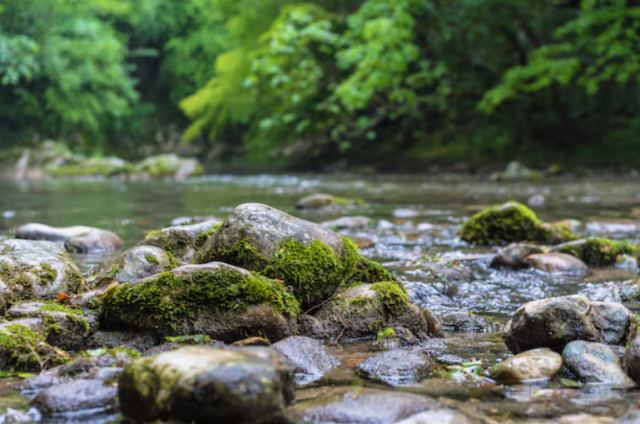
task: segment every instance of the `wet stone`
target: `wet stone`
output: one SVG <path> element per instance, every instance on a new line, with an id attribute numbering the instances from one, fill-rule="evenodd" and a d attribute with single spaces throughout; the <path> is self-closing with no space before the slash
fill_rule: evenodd
<path id="1" fill-rule="evenodd" d="M 459 311 L 457 312 L 453 312 L 445 313 L 440 316 L 440 322 L 443 330 L 447 332 L 456 333 L 481 333 L 485 332 L 490 328 L 484 317 L 475 314 Z"/>
<path id="2" fill-rule="evenodd" d="M 53 414 L 60 414 L 80 411 L 85 410 L 108 410 L 115 407 L 115 403 L 117 390 L 114 386 L 105 384 L 104 381 L 97 379 L 80 379 L 52 386 L 38 393 L 33 401 L 39 410 L 48 415 Z"/>
<path id="3" fill-rule="evenodd" d="M 285 358 L 291 364 L 295 367 L 295 376 L 297 384 L 307 384 L 321 379 L 323 375 L 340 364 L 339 360 L 329 352 L 322 342 L 305 336 L 293 336 L 288 338 L 281 340 L 273 345 L 273 349 Z"/>
<path id="4" fill-rule="evenodd" d="M 492 368 L 490 372 L 491 378 L 502 383 L 509 384 L 514 384 L 537 380 L 548 379 L 554 376 L 562 368 L 562 357 L 557 353 L 547 348 L 538 348 L 521 353 L 506 359 Z"/>
<path id="5" fill-rule="evenodd" d="M 398 349 L 377 353 L 371 356 L 357 366 L 358 373 L 366 378 L 383 382 L 390 385 L 404 385 L 416 383 L 425 378 L 429 375 L 434 365 L 434 361 L 426 355 L 416 350 L 407 350 Z"/>
<path id="6" fill-rule="evenodd" d="M 588 383 L 604 383 L 627 388 L 635 385 L 623 370 L 618 361 L 618 356 L 610 347 L 605 344 L 581 341 L 573 341 L 564 348 L 562 355 L 565 366 L 573 373 L 577 376 L 579 380 Z"/>

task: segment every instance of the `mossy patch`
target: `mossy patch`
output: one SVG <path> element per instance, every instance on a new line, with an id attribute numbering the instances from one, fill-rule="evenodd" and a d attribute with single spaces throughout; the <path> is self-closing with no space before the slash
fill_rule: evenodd
<path id="1" fill-rule="evenodd" d="M 210 229 L 202 232 L 197 235 L 195 241 L 195 246 L 196 248 L 200 248 L 205 244 L 207 240 L 221 228 L 222 224 L 223 223 L 220 223 L 213 225 Z"/>
<path id="2" fill-rule="evenodd" d="M 8 366 L 15 370 L 23 370 L 28 371 L 35 370 L 39 370 L 64 363 L 69 358 L 65 353 L 47 344 L 45 340 L 45 335 L 34 331 L 28 327 L 22 324 L 10 324 L 0 330 L 0 354 Z"/>
<path id="3" fill-rule="evenodd" d="M 206 335 L 200 334 L 195 335 L 169 336 L 164 339 L 168 342 L 175 343 L 183 345 L 204 345 L 212 343 L 213 339 Z"/>
<path id="4" fill-rule="evenodd" d="M 278 312 L 290 317 L 296 317 L 300 310 L 300 306 L 294 295 L 278 282 L 253 273 L 246 274 L 226 269 L 217 270 L 200 270 L 184 276 L 179 276 L 171 272 L 165 272 L 135 284 L 127 283 L 112 287 L 102 296 L 101 321 L 119 321 L 123 311 L 134 312 L 148 321 L 156 321 L 161 326 L 165 326 L 175 331 L 184 323 L 192 321 L 200 308 L 218 312 L 235 311 L 241 312 L 251 305 L 269 304 Z"/>
<path id="5" fill-rule="evenodd" d="M 397 334 L 394 328 L 390 327 L 386 327 L 377 332 L 376 339 L 377 340 L 382 340 L 392 338 L 396 338 Z"/>
<path id="6" fill-rule="evenodd" d="M 244 268 L 254 270 L 258 270 L 264 268 L 268 262 L 264 257 L 251 243 L 246 240 L 240 240 L 228 248 L 214 247 L 206 248 L 202 249 L 198 256 L 197 261 L 200 263 L 206 263 L 214 261 L 220 261 Z"/>
<path id="7" fill-rule="evenodd" d="M 555 243 L 569 239 L 575 239 L 575 235 L 569 230 L 565 228 L 555 228 L 544 224 L 531 209 L 517 202 L 512 201 L 501 205 L 489 207 L 474 215 L 464 223 L 459 234 L 462 240 L 469 242 L 483 245 L 504 244 L 515 242 L 527 241 L 543 243 Z"/>
<path id="8" fill-rule="evenodd" d="M 589 266 L 597 267 L 614 265 L 620 256 L 626 254 L 634 256 L 640 254 L 640 246 L 635 244 L 624 241 L 619 241 L 598 237 L 586 239 L 560 246 L 557 251 L 572 255 L 579 258 Z"/>
<path id="9" fill-rule="evenodd" d="M 353 283 L 373 283 L 383 281 L 395 281 L 395 277 L 379 263 L 370 259 L 360 256 L 359 255 L 356 265 L 355 270 L 350 279 Z"/>
<path id="10" fill-rule="evenodd" d="M 380 282 L 372 284 L 371 287 L 376 293 L 376 297 L 391 315 L 399 315 L 406 311 L 410 302 L 407 294 L 401 285 L 394 281 L 387 281 L 385 282 Z"/>
<path id="11" fill-rule="evenodd" d="M 283 243 L 275 254 L 274 258 L 262 273 L 268 277 L 282 280 L 288 285 L 292 287 L 297 298 L 304 307 L 312 306 L 325 300 L 331 296 L 339 286 L 351 280 L 356 268 L 356 264 L 359 258 L 356 248 L 351 241 L 344 239 L 345 252 L 341 257 L 324 243 L 316 240 L 307 245 L 292 240 Z"/>
<path id="12" fill-rule="evenodd" d="M 143 245 L 147 245 L 161 248 L 174 257 L 181 257 L 185 251 L 192 243 L 191 239 L 189 238 L 187 234 L 179 232 L 169 232 L 162 229 L 158 229 L 156 230 L 152 230 L 146 233 L 144 240 L 139 244 Z"/>

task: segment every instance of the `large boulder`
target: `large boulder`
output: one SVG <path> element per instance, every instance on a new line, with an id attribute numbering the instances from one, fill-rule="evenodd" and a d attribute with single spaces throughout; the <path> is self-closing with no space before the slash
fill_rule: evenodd
<path id="1" fill-rule="evenodd" d="M 19 239 L 40 240 L 44 240 L 60 242 L 64 243 L 65 247 L 69 252 L 76 253 L 88 253 L 111 252 L 122 248 L 123 242 L 115 233 L 105 230 L 93 227 L 83 226 L 61 227 L 54 227 L 43 224 L 35 223 L 30 223 L 18 227 L 15 232 L 15 237 Z"/>
<path id="2" fill-rule="evenodd" d="M 427 339 L 431 336 L 430 327 L 421 310 L 409 301 L 408 297 L 402 286 L 395 282 L 379 282 L 379 283 L 359 285 L 346 289 L 335 296 L 321 307 L 313 317 L 307 317 L 306 330 L 311 336 L 320 337 L 332 340 L 350 340 L 367 339 L 372 340 L 383 330 L 393 329 L 395 333 L 403 343 L 411 345 Z"/>
<path id="3" fill-rule="evenodd" d="M 618 356 L 609 345 L 598 343 L 577 340 L 566 345 L 562 353 L 564 364 L 579 380 L 588 383 L 602 383 L 619 386 L 627 388 L 635 385 L 632 380 L 628 377 L 620 365 Z"/>
<path id="4" fill-rule="evenodd" d="M 561 368 L 563 363 L 562 358 L 559 354 L 547 348 L 538 348 L 520 353 L 503 361 L 495 366 L 490 371 L 490 376 L 495 380 L 507 384 L 514 384 L 552 378 Z"/>
<path id="5" fill-rule="evenodd" d="M 504 331 L 505 342 L 511 351 L 518 353 L 523 351 L 540 347 L 547 347 L 558 352 L 562 351 L 567 343 L 576 340 L 603 342 L 611 344 L 623 344 L 630 328 L 632 315 L 625 307 L 619 304 L 604 302 L 590 302 L 585 296 L 573 295 L 545 299 L 528 302 L 517 310 L 512 318 L 506 325 Z"/>
<path id="6" fill-rule="evenodd" d="M 102 296 L 100 315 L 101 328 L 109 330 L 134 329 L 151 332 L 159 336 L 193 334 L 205 334 L 217 339 L 230 342 L 250 336 L 265 336 L 274 341 L 291 335 L 293 322 L 299 311 L 299 304 L 293 295 L 280 282 L 225 263 L 215 262 L 201 265 L 185 265 L 157 275 L 140 280 L 111 287 Z"/>
<path id="7" fill-rule="evenodd" d="M 81 289 L 84 283 L 84 279 L 78 268 L 61 246 L 49 241 L 41 241 L 9 239 L 0 241 L 0 303 L 4 305 L 17 299 L 38 298 L 53 298 L 60 292 L 76 293 Z"/>
<path id="8" fill-rule="evenodd" d="M 528 241 L 533 242 L 555 244 L 560 242 L 577 238 L 572 232 L 562 227 L 555 227 L 542 222 L 531 209 L 517 202 L 510 201 L 501 205 L 489 207 L 474 215 L 463 224 L 460 233 L 461 239 L 467 242 L 485 245 L 503 244 Z"/>
<path id="9" fill-rule="evenodd" d="M 276 357 L 262 350 L 230 351 L 198 346 L 190 346 L 137 360 L 124 370 L 119 379 L 118 396 L 123 415 L 136 421 L 174 420 L 184 422 L 272 423 L 282 418 L 284 407 L 293 399 L 293 379 L 291 370 L 282 366 Z"/>
<path id="10" fill-rule="evenodd" d="M 593 237 L 593 238 L 582 239 L 564 243 L 555 247 L 556 251 L 574 256 L 580 259 L 590 266 L 599 267 L 615 265 L 619 257 L 626 255 L 636 256 L 640 251 L 640 246 L 624 241 L 619 241 L 602 238 Z"/>
<path id="11" fill-rule="evenodd" d="M 258 271 L 271 278 L 282 280 L 291 287 L 296 296 L 305 309 L 318 304 L 332 296 L 340 285 L 348 282 L 354 278 L 359 281 L 369 278 L 379 278 L 380 271 L 368 272 L 375 265 L 379 265 L 361 258 L 352 242 L 321 226 L 292 216 L 264 204 L 251 203 L 238 206 L 219 229 L 204 244 L 197 256 L 198 262 L 222 261 L 251 270 Z"/>

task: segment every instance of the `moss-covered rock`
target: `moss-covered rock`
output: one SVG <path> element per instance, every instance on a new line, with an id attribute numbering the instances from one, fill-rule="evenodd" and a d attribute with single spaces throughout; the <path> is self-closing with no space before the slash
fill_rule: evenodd
<path id="1" fill-rule="evenodd" d="M 69 307 L 55 302 L 38 302 L 28 301 L 15 304 L 7 311 L 6 316 L 13 318 L 39 318 L 44 322 L 46 340 L 48 344 L 67 350 L 74 351 L 83 348 L 94 329 L 89 320 L 82 309 Z"/>
<path id="2" fill-rule="evenodd" d="M 462 240 L 473 243 L 488 245 L 527 241 L 553 244 L 578 238 L 571 231 L 564 227 L 557 227 L 543 223 L 531 209 L 517 202 L 512 201 L 501 205 L 489 207 L 474 215 L 464 223 L 459 234 Z"/>
<path id="3" fill-rule="evenodd" d="M 46 341 L 47 330 L 42 319 L 35 318 L 28 318 L 0 323 L 0 369 L 12 369 L 22 371 L 37 371 L 63 363 L 68 359 L 68 354 L 50 345 Z"/>
<path id="4" fill-rule="evenodd" d="M 270 423 L 281 422 L 284 407 L 293 400 L 293 381 L 292 370 L 283 367 L 275 354 L 259 348 L 242 351 L 223 350 L 199 346 L 188 346 L 154 356 L 138 359 L 125 369 L 119 378 L 118 395 L 123 415 L 138 422 L 162 420 L 186 422 Z"/>
<path id="5" fill-rule="evenodd" d="M 588 265 L 594 267 L 611 266 L 616 264 L 618 258 L 626 254 L 634 256 L 640 254 L 640 246 L 635 244 L 624 241 L 619 241 L 603 238 L 592 237 L 562 244 L 558 246 L 553 250 L 574 256 L 580 259 Z"/>
<path id="6" fill-rule="evenodd" d="M 140 245 L 127 250 L 114 260 L 104 265 L 101 270 L 96 273 L 96 281 L 99 283 L 105 280 L 114 280 L 120 282 L 131 282 L 173 269 L 179 265 L 179 261 L 172 255 L 162 248 L 154 246 Z"/>
<path id="7" fill-rule="evenodd" d="M 149 157 L 136 164 L 134 167 L 133 172 L 138 175 L 153 178 L 169 178 L 181 180 L 190 177 L 203 174 L 203 167 L 196 159 L 188 158 L 184 158 L 174 154 L 164 154 Z"/>
<path id="8" fill-rule="evenodd" d="M 49 241 L 41 241 L 8 239 L 0 242 L 0 302 L 4 305 L 11 303 L 19 299 L 40 298 L 53 298 L 60 292 L 75 293 L 80 291 L 84 284 L 84 279 L 78 268 L 61 246 Z"/>
<path id="9" fill-rule="evenodd" d="M 201 247 L 211 235 L 215 233 L 220 226 L 220 221 L 215 219 L 187 225 L 178 225 L 150 231 L 146 235 L 144 240 L 138 244 L 142 245 L 153 246 L 164 249 L 169 255 L 184 262 L 191 262 L 197 249 Z"/>
<path id="10" fill-rule="evenodd" d="M 364 204 L 364 201 L 360 199 L 353 199 L 322 193 L 311 194 L 298 200 L 295 205 L 297 209 L 317 209 L 340 206 L 350 206 Z"/>
<path id="11" fill-rule="evenodd" d="M 412 304 L 403 288 L 397 282 L 389 281 L 370 284 L 364 284 L 351 287 L 334 296 L 331 300 L 321 307 L 313 317 L 317 324 L 310 335 L 335 340 L 350 340 L 365 339 L 374 340 L 381 331 L 388 334 L 392 331 L 406 344 L 414 344 L 429 337 L 429 326 L 419 308 Z"/>
<path id="12" fill-rule="evenodd" d="M 305 309 L 318 304 L 329 298 L 340 286 L 356 281 L 372 282 L 392 279 L 389 273 L 376 263 L 361 257 L 352 242 L 321 226 L 292 216 L 263 204 L 245 204 L 237 207 L 218 230 L 207 240 L 199 251 L 197 257 L 197 262 L 221 261 L 259 272 L 268 277 L 283 280 L 286 285 L 292 287 L 294 293 Z"/>
<path id="13" fill-rule="evenodd" d="M 107 329 L 134 329 L 150 331 L 161 336 L 172 335 L 205 334 L 219 340 L 232 341 L 251 336 L 264 336 L 272 340 L 277 340 L 291 334 L 292 330 L 290 318 L 295 318 L 300 311 L 298 301 L 281 283 L 227 264 L 217 262 L 201 265 L 187 265 L 138 281 L 115 286 L 106 291 L 102 297 L 100 316 L 101 327 Z"/>
<path id="14" fill-rule="evenodd" d="M 79 155 L 73 155 L 60 163 L 52 162 L 45 166 L 45 170 L 48 175 L 56 177 L 100 176 L 106 177 L 125 174 L 131 170 L 131 164 L 124 160 L 116 157 L 86 157 Z"/>

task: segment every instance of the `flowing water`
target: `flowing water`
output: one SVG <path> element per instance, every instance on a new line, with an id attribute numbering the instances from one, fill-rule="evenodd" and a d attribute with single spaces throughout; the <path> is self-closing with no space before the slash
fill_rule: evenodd
<path id="1" fill-rule="evenodd" d="M 66 180 L 31 182 L 0 181 L 0 237 L 10 237 L 12 228 L 28 222 L 40 222 L 55 226 L 90 225 L 115 231 L 129 247 L 140 240 L 148 230 L 169 225 L 172 219 L 181 216 L 213 215 L 224 218 L 237 204 L 248 202 L 266 203 L 312 221 L 321 222 L 342 216 L 363 215 L 372 219 L 370 227 L 359 230 L 348 230 L 343 233 L 368 242 L 363 254 L 381 261 L 401 279 L 415 303 L 439 313 L 450 311 L 472 311 L 488 317 L 496 325 L 492 331 L 473 335 L 454 334 L 448 338 L 445 351 L 469 361 L 479 360 L 486 368 L 508 354 L 496 330 L 516 308 L 526 301 L 552 296 L 580 293 L 594 300 L 620 300 L 635 287 L 638 272 L 626 270 L 599 270 L 585 278 L 551 275 L 533 271 L 507 271 L 489 269 L 488 264 L 495 250 L 472 248 L 456 238 L 457 230 L 466 217 L 485 206 L 509 200 L 526 201 L 532 197 L 541 204 L 534 208 L 543 220 L 576 219 L 588 224 L 581 230 L 585 234 L 604 234 L 608 237 L 640 241 L 640 188 L 636 179 L 597 179 L 545 181 L 534 183 L 495 183 L 454 176 L 441 178 L 410 176 L 363 177 L 347 176 L 209 176 L 182 182 L 126 182 L 115 180 Z M 409 390 L 441 396 L 449 402 L 487 419 L 535 422 L 565 413 L 586 412 L 616 416 L 639 397 L 634 392 L 622 392 L 603 387 L 576 390 L 548 385 L 523 385 L 507 388 L 488 387 L 485 379 L 463 376 L 457 380 L 430 379 Z M 293 204 L 301 196 L 317 192 L 362 199 L 364 203 L 346 208 L 321 211 L 296 211 Z M 339 351 L 345 364 L 367 353 L 367 346 Z M 95 264 L 95 258 L 77 258 L 86 269 Z M 337 379 L 351 378 L 347 372 Z"/>

